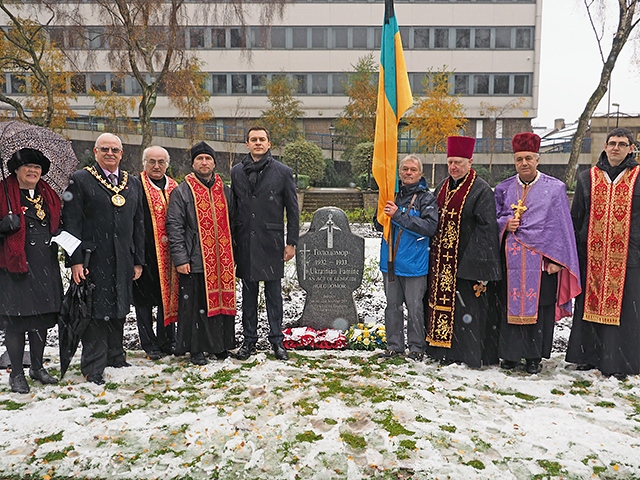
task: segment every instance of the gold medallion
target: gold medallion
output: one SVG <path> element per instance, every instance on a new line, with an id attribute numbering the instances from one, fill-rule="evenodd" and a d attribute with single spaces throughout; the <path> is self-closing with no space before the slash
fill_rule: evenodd
<path id="1" fill-rule="evenodd" d="M 116 194 L 111 197 L 112 204 L 115 206 L 120 207 L 124 205 L 125 205 L 126 201 L 124 197 L 120 194 Z"/>

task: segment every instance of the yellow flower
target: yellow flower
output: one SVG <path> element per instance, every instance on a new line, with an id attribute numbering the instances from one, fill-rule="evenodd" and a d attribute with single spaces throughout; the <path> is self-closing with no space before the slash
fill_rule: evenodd
<path id="1" fill-rule="evenodd" d="M 363 344 L 367 346 L 370 344 L 370 340 L 367 338 L 366 338 L 363 340 Z"/>
<path id="2" fill-rule="evenodd" d="M 363 335 L 365 338 L 369 337 L 369 332 L 368 330 L 364 330 Z"/>

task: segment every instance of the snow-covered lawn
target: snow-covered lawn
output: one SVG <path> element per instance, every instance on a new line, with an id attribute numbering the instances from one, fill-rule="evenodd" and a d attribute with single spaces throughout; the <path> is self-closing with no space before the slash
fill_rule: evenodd
<path id="1" fill-rule="evenodd" d="M 229 359 L 202 367 L 193 366 L 184 357 L 168 357 L 152 363 L 136 348 L 135 323 L 129 320 L 127 330 L 130 368 L 105 370 L 106 385 L 99 386 L 83 381 L 77 356 L 62 384 L 45 387 L 32 383 L 31 395 L 10 394 L 7 371 L 0 371 L 0 478 L 237 479 L 328 479 L 332 478 L 501 479 L 640 479 L 640 376 L 622 382 L 593 372 L 577 372 L 564 362 L 562 348 L 568 333 L 569 322 L 558 324 L 556 350 L 551 359 L 543 361 L 542 373 L 531 377 L 522 371 L 506 372 L 495 366 L 476 370 L 460 365 L 441 366 L 428 362 L 416 363 L 401 358 L 379 361 L 374 352 L 344 351 L 295 351 L 288 362 L 276 361 L 270 351 L 263 350 L 246 362 Z M 366 284 L 356 294 L 360 320 L 379 321 L 383 318 L 384 297 L 375 266 L 376 240 L 367 240 Z M 285 324 L 300 315 L 304 296 L 292 280 L 291 267 L 287 273 Z M 54 329 L 46 353 L 52 373 L 57 374 L 58 359 Z"/>

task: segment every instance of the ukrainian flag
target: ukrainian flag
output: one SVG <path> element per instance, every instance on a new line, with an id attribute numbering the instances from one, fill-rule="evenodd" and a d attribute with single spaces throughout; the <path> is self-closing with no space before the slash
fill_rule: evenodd
<path id="1" fill-rule="evenodd" d="M 397 164 L 398 124 L 401 117 L 411 106 L 413 101 L 404 56 L 400 34 L 394 10 L 393 0 L 385 0 L 385 14 L 382 32 L 380 65 L 376 122 L 372 170 L 374 178 L 379 188 L 378 211 L 378 222 L 384 226 L 384 237 L 389 242 L 391 229 L 390 217 L 384 214 L 383 209 L 387 200 L 393 201 L 397 187 Z"/>

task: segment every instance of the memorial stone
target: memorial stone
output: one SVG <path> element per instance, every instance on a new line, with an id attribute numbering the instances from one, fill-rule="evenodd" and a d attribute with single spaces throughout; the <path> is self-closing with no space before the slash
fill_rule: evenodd
<path id="1" fill-rule="evenodd" d="M 336 207 L 324 207 L 317 210 L 313 215 L 309 231 L 299 237 L 297 256 L 297 273 L 299 285 L 307 292 L 306 302 L 302 316 L 297 325 L 311 327 L 315 329 L 334 328 L 345 329 L 350 325 L 357 322 L 358 318 L 353 293 L 361 284 L 364 267 L 364 238 L 352 233 L 345 212 Z"/>

